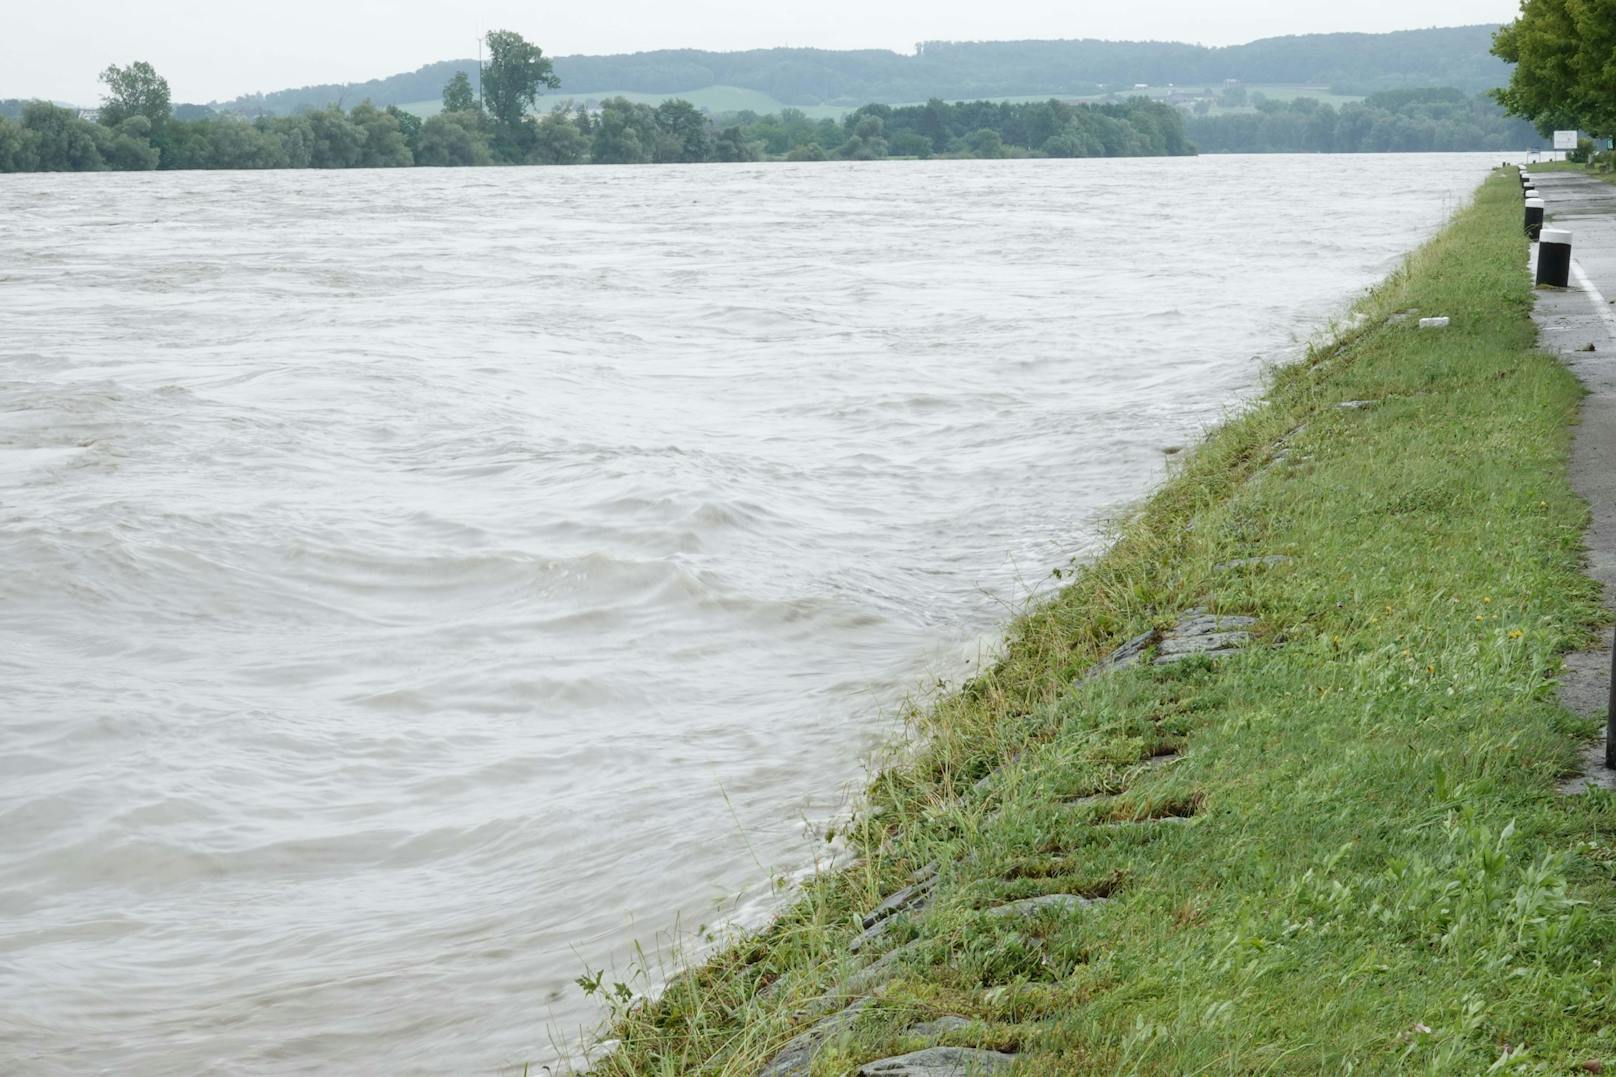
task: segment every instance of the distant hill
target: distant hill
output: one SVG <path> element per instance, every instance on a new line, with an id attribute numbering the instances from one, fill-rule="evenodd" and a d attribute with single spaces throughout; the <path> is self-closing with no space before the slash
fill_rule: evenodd
<path id="1" fill-rule="evenodd" d="M 1083 40 L 921 43 L 910 56 L 883 50 L 840 51 L 787 48 L 733 52 L 670 50 L 620 55 L 559 57 L 554 63 L 565 96 L 616 92 L 679 94 L 720 86 L 756 91 L 789 106 L 847 105 L 1026 96 L 1078 96 L 1144 84 L 1216 84 L 1232 78 L 1250 84 L 1308 84 L 1356 95 L 1409 87 L 1454 87 L 1472 94 L 1507 82 L 1507 66 L 1488 52 L 1495 24 L 1374 34 L 1342 33 L 1269 38 L 1237 46 L 1211 47 L 1174 43 Z M 283 114 L 339 102 L 349 106 L 367 98 L 381 106 L 434 100 L 455 72 L 464 69 L 476 83 L 476 60 L 464 59 L 432 63 L 412 72 L 361 83 L 320 85 L 244 97 L 215 106 L 222 109 Z"/>

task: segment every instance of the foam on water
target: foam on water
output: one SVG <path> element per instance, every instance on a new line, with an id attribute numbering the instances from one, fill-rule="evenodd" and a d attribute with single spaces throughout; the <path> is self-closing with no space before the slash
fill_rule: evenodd
<path id="1" fill-rule="evenodd" d="M 1163 446 L 1189 443 L 1360 288 L 1375 282 L 1479 181 L 1490 158 L 1434 155 L 355 172 L 1 176 L 0 183 L 0 971 L 0 1070 L 10 1073 L 472 1073 L 546 1059 L 597 1012 L 571 982 L 582 970 L 627 962 L 632 941 L 770 906 L 769 872 L 797 873 L 824 852 L 808 822 L 833 815 L 904 690 L 960 671 L 1037 580 L 1095 544 L 1100 520 L 1160 477 Z"/>

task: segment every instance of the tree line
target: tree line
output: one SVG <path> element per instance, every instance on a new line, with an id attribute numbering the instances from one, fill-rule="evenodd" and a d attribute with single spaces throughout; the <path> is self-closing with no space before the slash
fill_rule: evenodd
<path id="1" fill-rule="evenodd" d="M 1026 103 L 980 101 L 950 103 L 935 99 L 916 106 L 865 105 L 840 121 L 812 121 L 796 108 L 761 117 L 748 113 L 735 114 L 739 137 L 767 154 L 800 160 L 832 156 L 863 158 L 874 156 L 995 158 L 1016 156 L 1071 157 L 1171 156 L 1195 154 L 1195 148 L 1186 137 L 1182 113 L 1165 103 L 1140 97 L 1118 103 L 1075 104 L 1054 100 Z"/>
<path id="2" fill-rule="evenodd" d="M 1237 80 L 1250 84 L 1322 85 L 1352 95 L 1404 87 L 1453 86 L 1472 94 L 1503 84 L 1509 71 L 1489 50 L 1495 26 L 1480 25 L 1374 34 L 1319 34 L 1265 39 L 1237 46 L 1207 47 L 1178 43 L 1081 40 L 919 43 L 910 55 L 883 50 L 766 49 L 726 52 L 680 49 L 621 55 L 560 57 L 553 69 L 573 94 L 599 96 L 625 92 L 675 96 L 714 86 L 733 86 L 765 93 L 786 105 L 889 103 L 1026 96 L 1089 96 L 1108 91 L 1127 91 L 1139 83 L 1191 85 Z M 362 83 L 317 85 L 241 97 L 221 107 L 250 114 L 289 115 L 303 109 L 368 98 L 380 105 L 403 105 L 432 99 L 457 69 L 476 73 L 474 60 L 432 63 L 415 71 Z"/>
<path id="3" fill-rule="evenodd" d="M 1488 95 L 1469 97 L 1457 89 L 1384 91 L 1338 109 L 1306 97 L 1284 102 L 1254 97 L 1255 111 L 1195 115 L 1187 122 L 1187 135 L 1206 153 L 1252 153 L 1466 151 L 1519 150 L 1541 146 L 1542 140 L 1529 122 L 1509 117 Z"/>
<path id="4" fill-rule="evenodd" d="M 683 100 L 668 100 L 655 107 L 616 97 L 594 112 L 567 104 L 536 114 L 538 96 L 558 82 L 542 51 L 509 31 L 489 34 L 489 60 L 475 89 L 467 72 L 457 72 L 442 90 L 443 111 L 425 120 L 398 108 L 362 102 L 348 111 L 334 104 L 288 116 L 179 118 L 172 106 L 167 82 L 145 62 L 104 70 L 105 99 L 95 120 L 43 100 L 22 104 L 14 120 L 0 116 L 0 172 L 171 169 L 230 169 L 670 163 L 768 160 L 869 160 L 889 157 L 1134 156 L 1193 154 L 1178 110 L 1140 97 L 1120 104 L 1076 105 L 1055 101 L 1023 104 L 930 102 L 917 106 L 868 105 L 839 120 L 813 120 L 794 108 L 767 117 L 745 112 L 716 119 Z"/>

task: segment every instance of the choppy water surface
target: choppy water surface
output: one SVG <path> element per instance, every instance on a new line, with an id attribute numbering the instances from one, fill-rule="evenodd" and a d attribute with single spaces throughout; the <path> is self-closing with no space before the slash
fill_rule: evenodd
<path id="1" fill-rule="evenodd" d="M 1280 359 L 1436 225 L 1481 178 L 1487 158 L 1444 155 L 663 168 L 0 177 L 0 1011 L 0 1070 L 10 1073 L 490 1072 L 534 1058 L 596 1015 L 571 980 L 674 928 L 765 905 L 769 872 L 802 869 L 817 852 L 802 823 L 835 812 L 900 692 L 975 655 L 1034 580 L 1093 545 L 1097 521 L 1160 477 L 1163 446 L 1185 443 L 1257 384 L 1262 359 Z"/>

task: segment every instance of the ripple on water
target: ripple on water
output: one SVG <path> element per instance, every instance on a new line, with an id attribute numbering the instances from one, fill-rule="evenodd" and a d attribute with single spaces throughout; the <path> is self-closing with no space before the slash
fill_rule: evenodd
<path id="1" fill-rule="evenodd" d="M 0 1071 L 34 1073 L 480 1072 L 548 1059 L 597 1013 L 571 982 L 691 925 L 767 913 L 770 870 L 801 873 L 826 849 L 803 824 L 835 812 L 904 690 L 964 671 L 1048 568 L 1094 548 L 1098 522 L 1158 477 L 1163 444 L 1185 444 L 1258 383 L 1263 356 L 1280 359 L 1387 268 L 1485 173 L 1483 157 L 1401 156 L 678 168 L 439 170 L 0 177 L 0 263 L 8 320 L 0 345 L 0 733 Z M 1251 244 L 1250 190 L 1286 191 L 1265 206 L 1264 228 L 1308 244 Z"/>

